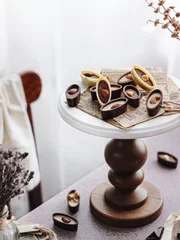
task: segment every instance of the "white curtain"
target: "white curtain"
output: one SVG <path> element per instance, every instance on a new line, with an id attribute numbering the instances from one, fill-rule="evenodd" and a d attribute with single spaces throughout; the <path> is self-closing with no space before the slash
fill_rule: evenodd
<path id="1" fill-rule="evenodd" d="M 46 200 L 71 183 L 86 174 L 97 166 L 104 162 L 103 157 L 103 151 L 106 139 L 91 136 L 76 130 L 69 126 L 59 117 L 57 109 L 57 98 L 61 91 L 77 80 L 81 69 L 92 69 L 99 70 L 103 67 L 114 68 L 130 67 L 134 64 L 139 64 L 145 67 L 159 65 L 176 77 L 180 77 L 179 58 L 180 60 L 180 42 L 171 38 L 169 32 L 146 24 L 148 19 L 155 19 L 156 16 L 143 0 L 128 0 L 124 1 L 116 0 L 28 0 L 0 0 L 0 24 L 1 28 L 0 35 L 0 71 L 4 71 L 19 72 L 27 70 L 33 70 L 41 75 L 43 86 L 43 91 L 39 101 L 33 104 L 33 112 L 36 136 L 42 176 L 44 200 Z M 167 0 L 167 4 L 175 4 L 180 11 L 180 4 L 178 0 Z"/>

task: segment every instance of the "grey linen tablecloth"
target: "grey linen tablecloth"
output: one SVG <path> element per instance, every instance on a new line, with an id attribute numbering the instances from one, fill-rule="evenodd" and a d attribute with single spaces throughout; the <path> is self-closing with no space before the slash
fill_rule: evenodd
<path id="1" fill-rule="evenodd" d="M 168 133 L 158 136 L 150 138 L 144 140 L 148 148 L 148 158 L 146 163 L 143 168 L 145 172 L 145 180 L 150 181 L 160 188 L 164 198 L 164 206 L 162 214 L 157 220 L 150 224 L 142 227 L 130 229 L 121 229 L 105 225 L 92 216 L 89 206 L 89 197 L 91 192 L 97 184 L 107 181 L 107 174 L 109 167 L 105 164 L 98 168 L 69 187 L 19 220 L 24 221 L 39 223 L 53 229 L 57 233 L 58 239 L 69 240 L 105 240 L 103 239 L 112 240 L 120 239 L 123 240 L 144 240 L 150 233 L 163 224 L 171 211 L 178 211 L 180 208 L 180 195 L 179 191 L 180 181 L 180 166 L 175 169 L 169 169 L 162 166 L 157 163 L 157 151 L 166 151 L 173 154 L 179 158 L 180 156 L 180 128 L 179 128 Z M 77 218 L 79 222 L 78 232 L 69 232 L 53 226 L 52 214 L 58 212 L 69 213 L 66 201 L 67 193 L 72 189 L 76 189 L 80 191 L 81 197 L 81 203 L 79 213 L 72 215 Z"/>

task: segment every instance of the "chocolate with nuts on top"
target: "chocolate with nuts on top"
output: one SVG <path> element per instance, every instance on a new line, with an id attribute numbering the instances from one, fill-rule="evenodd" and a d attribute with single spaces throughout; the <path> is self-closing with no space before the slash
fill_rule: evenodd
<path id="1" fill-rule="evenodd" d="M 153 84 L 148 75 L 147 75 L 142 71 L 138 69 L 135 70 L 138 76 L 147 84 L 151 86 L 153 86 Z"/>
<path id="2" fill-rule="evenodd" d="M 78 225 L 78 221 L 74 218 L 66 214 L 60 213 L 54 213 L 52 217 L 53 217 L 54 224 L 58 227 L 69 231 L 77 231 Z"/>
<path id="3" fill-rule="evenodd" d="M 135 108 L 139 107 L 140 103 L 140 99 L 141 95 L 140 91 L 134 86 L 132 85 L 128 85 L 124 87 L 123 90 L 124 95 L 128 100 L 128 104 L 133 107 Z"/>
<path id="4" fill-rule="evenodd" d="M 159 152 L 157 153 L 158 161 L 159 163 L 167 167 L 172 168 L 176 168 L 178 163 L 178 159 L 174 156 L 173 155 L 166 152 Z"/>
<path id="5" fill-rule="evenodd" d="M 155 90 L 151 91 L 147 98 L 146 104 L 147 110 L 149 116 L 154 116 L 160 111 L 163 99 L 163 95 L 161 90 L 157 89 L 153 89 Z"/>
<path id="6" fill-rule="evenodd" d="M 102 106 L 111 100 L 111 87 L 109 81 L 108 82 L 107 78 L 103 77 L 96 83 L 96 93 L 99 104 Z"/>
<path id="7" fill-rule="evenodd" d="M 124 113 L 127 109 L 127 102 L 128 102 L 127 98 L 120 98 L 112 100 L 100 108 L 101 113 L 103 121 L 104 120 L 111 119 L 120 115 Z"/>
<path id="8" fill-rule="evenodd" d="M 74 84 L 70 86 L 69 86 L 66 91 L 66 96 L 67 102 L 69 107 L 74 107 L 79 103 L 80 99 L 80 95 L 81 91 L 79 85 L 75 84 Z"/>
<path id="9" fill-rule="evenodd" d="M 121 96 L 122 86 L 118 84 L 110 84 L 111 86 L 111 100 L 114 99 L 119 98 Z M 90 88 L 90 90 L 91 96 L 93 101 L 97 100 L 96 90 L 96 86 L 94 86 Z"/>
<path id="10" fill-rule="evenodd" d="M 127 85 L 136 85 L 132 77 L 131 72 L 132 71 L 130 71 L 126 73 L 121 76 L 118 81 L 118 84 L 122 85 L 122 87 L 126 86 Z"/>

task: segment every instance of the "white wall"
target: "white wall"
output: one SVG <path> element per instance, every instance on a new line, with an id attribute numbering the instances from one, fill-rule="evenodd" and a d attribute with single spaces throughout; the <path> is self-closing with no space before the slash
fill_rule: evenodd
<path id="1" fill-rule="evenodd" d="M 151 26 L 146 26 L 147 19 L 155 17 L 151 9 L 147 7 L 145 1 L 139 0 L 134 1 L 130 0 L 123 1 L 115 0 L 111 1 L 107 0 L 51 0 L 8 0 L 4 0 L 6 7 L 6 27 L 8 39 L 8 58 L 10 71 L 20 72 L 29 69 L 37 71 L 42 76 L 43 86 L 43 91 L 41 97 L 38 102 L 33 104 L 33 109 L 38 149 L 43 179 L 43 191 L 45 200 L 56 193 L 61 189 L 68 185 L 90 171 L 97 166 L 104 162 L 103 157 L 103 149 L 107 140 L 100 138 L 91 136 L 74 129 L 66 124 L 59 116 L 57 112 L 57 98 L 60 92 L 68 86 L 76 81 L 81 69 L 95 69 L 99 70 L 103 67 L 115 68 L 130 67 L 134 64 L 140 64 L 146 67 L 158 65 L 164 68 L 175 75 L 180 77 L 180 71 L 178 65 L 180 43 L 176 40 L 170 38 L 169 32 L 163 30 L 155 29 Z M 170 2 L 174 2 L 179 5 L 178 0 Z"/>

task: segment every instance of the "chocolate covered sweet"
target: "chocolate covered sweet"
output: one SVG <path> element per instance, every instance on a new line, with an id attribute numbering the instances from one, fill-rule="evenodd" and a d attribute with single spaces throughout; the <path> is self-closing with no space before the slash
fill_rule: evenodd
<path id="1" fill-rule="evenodd" d="M 150 91 L 154 89 L 156 85 L 156 83 L 154 79 L 150 73 L 145 69 L 142 67 L 138 65 L 135 65 L 132 70 L 131 73 L 132 76 L 137 85 L 138 85 L 143 89 L 146 91 Z"/>
<path id="2" fill-rule="evenodd" d="M 122 87 L 126 86 L 127 85 L 136 85 L 136 83 L 135 83 L 131 74 L 131 71 L 128 71 L 128 72 L 122 75 L 118 80 L 118 84 L 122 85 Z"/>
<path id="3" fill-rule="evenodd" d="M 60 228 L 71 231 L 77 231 L 78 225 L 78 221 L 74 218 L 68 215 L 61 213 L 54 213 L 53 216 L 53 220 L 55 225 Z"/>
<path id="4" fill-rule="evenodd" d="M 100 109 L 103 121 L 104 120 L 106 120 L 111 119 L 120 115 L 124 113 L 127 109 L 127 102 L 128 102 L 127 98 L 120 98 L 113 100 L 101 107 Z"/>
<path id="5" fill-rule="evenodd" d="M 160 240 L 162 237 L 164 231 L 164 227 L 159 227 L 156 231 L 152 232 L 146 239 L 147 240 Z"/>
<path id="6" fill-rule="evenodd" d="M 124 95 L 128 100 L 128 104 L 133 107 L 135 108 L 139 107 L 140 103 L 140 99 L 141 95 L 140 91 L 134 86 L 132 85 L 128 85 L 124 87 L 123 90 Z"/>
<path id="7" fill-rule="evenodd" d="M 111 100 L 118 98 L 122 97 L 121 96 L 122 86 L 118 84 L 111 84 Z"/>
<path id="8" fill-rule="evenodd" d="M 97 83 L 96 86 L 96 91 L 97 99 L 100 105 L 102 106 L 107 103 L 111 100 L 111 87 L 109 82 L 106 77 L 101 77 Z"/>
<path id="9" fill-rule="evenodd" d="M 96 85 L 96 84 L 100 77 L 102 77 L 102 75 L 96 72 L 89 70 L 83 70 L 80 75 L 83 83 L 89 86 L 93 86 Z"/>
<path id="10" fill-rule="evenodd" d="M 80 200 L 80 195 L 78 191 L 76 190 L 72 190 L 68 193 L 67 198 L 68 207 L 71 213 L 75 213 L 79 210 Z"/>
<path id="11" fill-rule="evenodd" d="M 149 116 L 154 116 L 160 111 L 162 103 L 163 97 L 162 91 L 158 89 L 153 90 L 149 95 L 148 95 L 146 103 L 147 111 Z"/>
<path id="12" fill-rule="evenodd" d="M 122 86 L 118 84 L 110 84 L 111 88 L 111 100 L 118 98 L 121 96 Z M 96 86 L 94 86 L 90 88 L 90 90 L 91 96 L 93 101 L 97 100 L 96 90 Z"/>
<path id="13" fill-rule="evenodd" d="M 178 159 L 174 156 L 173 155 L 166 152 L 159 152 L 157 153 L 158 161 L 159 163 L 167 167 L 172 168 L 176 168 L 178 163 Z"/>
<path id="14" fill-rule="evenodd" d="M 74 84 L 70 86 L 69 86 L 66 91 L 66 96 L 67 102 L 69 107 L 74 107 L 79 103 L 80 99 L 80 95 L 81 91 L 79 85 L 75 84 Z"/>
<path id="15" fill-rule="evenodd" d="M 90 88 L 90 90 L 91 96 L 93 101 L 97 100 L 96 90 L 96 86 L 94 86 Z"/>

